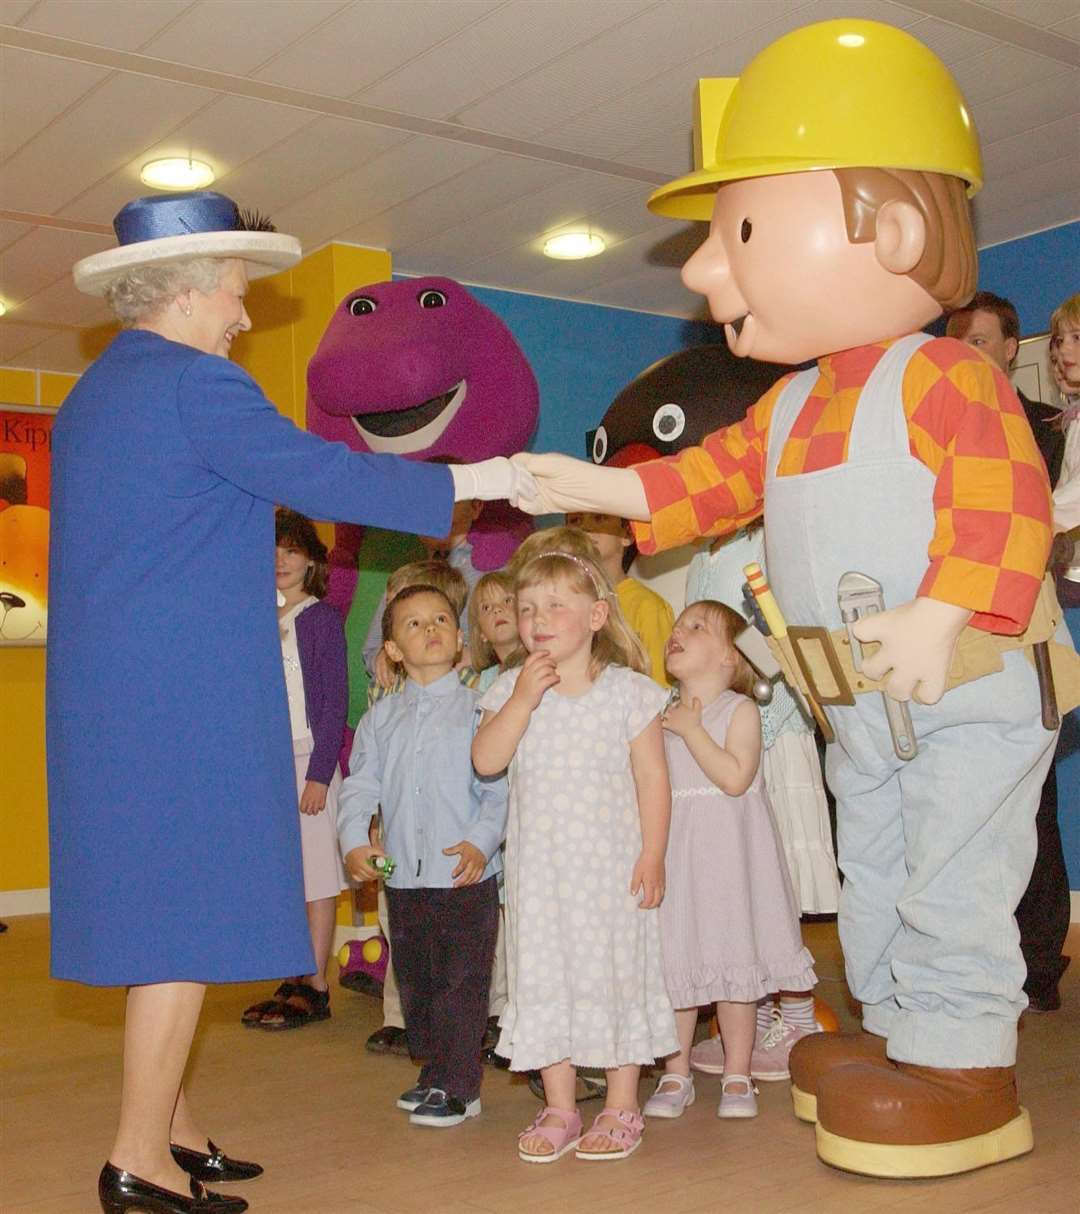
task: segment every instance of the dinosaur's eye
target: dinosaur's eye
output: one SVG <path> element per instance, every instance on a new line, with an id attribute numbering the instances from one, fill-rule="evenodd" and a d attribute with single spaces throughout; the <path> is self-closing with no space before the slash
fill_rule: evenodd
<path id="1" fill-rule="evenodd" d="M 599 464 L 603 464 L 605 458 L 608 450 L 608 437 L 605 429 L 602 425 L 597 428 L 593 438 L 592 451 L 592 458 L 594 463 Z"/>
<path id="2" fill-rule="evenodd" d="M 672 442 L 679 438 L 685 429 L 686 421 L 683 409 L 675 403 L 666 403 L 658 408 L 653 417 L 652 424 L 653 432 L 658 439 L 667 442 Z"/>
<path id="3" fill-rule="evenodd" d="M 358 296 L 351 300 L 348 305 L 348 310 L 352 315 L 357 316 L 368 314 L 375 312 L 377 308 L 377 304 L 375 300 L 369 297 L 363 296 Z"/>
<path id="4" fill-rule="evenodd" d="M 447 302 L 447 296 L 442 292 L 435 289 L 428 289 L 421 292 L 418 296 L 419 305 L 424 309 L 428 309 L 439 308 L 445 306 Z"/>

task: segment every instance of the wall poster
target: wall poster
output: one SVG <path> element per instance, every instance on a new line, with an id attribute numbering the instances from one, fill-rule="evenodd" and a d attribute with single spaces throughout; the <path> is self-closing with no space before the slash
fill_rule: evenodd
<path id="1" fill-rule="evenodd" d="M 46 639 L 48 600 L 48 537 L 49 525 L 51 438 L 56 408 L 0 404 L 0 647 L 44 645 Z"/>

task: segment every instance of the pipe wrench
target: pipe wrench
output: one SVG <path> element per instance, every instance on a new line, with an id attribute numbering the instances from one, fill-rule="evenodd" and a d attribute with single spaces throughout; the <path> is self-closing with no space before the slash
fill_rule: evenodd
<path id="1" fill-rule="evenodd" d="M 851 626 L 862 618 L 885 611 L 883 592 L 880 584 L 865 574 L 847 571 L 841 578 L 838 585 L 838 603 L 842 621 L 846 629 L 856 671 L 862 672 L 862 647 Z M 916 755 L 918 747 L 907 703 L 895 700 L 883 691 L 882 696 L 894 750 L 898 758 L 908 761 Z"/>

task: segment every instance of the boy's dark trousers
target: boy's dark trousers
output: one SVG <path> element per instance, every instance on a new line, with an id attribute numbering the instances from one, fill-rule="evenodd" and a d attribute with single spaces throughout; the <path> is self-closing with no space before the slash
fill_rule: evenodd
<path id="1" fill-rule="evenodd" d="M 497 934 L 499 909 L 495 876 L 474 885 L 456 888 L 386 889 L 392 958 L 399 987 L 410 1054 L 425 1061 L 417 1085 L 441 1089 L 467 1103 L 479 1094 L 482 1073 L 481 1048 L 488 1015 L 489 988 Z"/>

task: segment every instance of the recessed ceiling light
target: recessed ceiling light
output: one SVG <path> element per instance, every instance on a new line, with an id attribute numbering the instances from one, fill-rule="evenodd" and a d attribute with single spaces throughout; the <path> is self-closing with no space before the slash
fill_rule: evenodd
<path id="1" fill-rule="evenodd" d="M 195 190 L 207 187 L 215 180 L 215 173 L 209 164 L 195 159 L 183 157 L 156 159 L 144 165 L 140 173 L 140 179 L 146 185 L 152 188 L 164 190 Z"/>
<path id="2" fill-rule="evenodd" d="M 545 240 L 543 246 L 543 253 L 550 258 L 570 260 L 588 258 L 602 253 L 607 246 L 603 238 L 594 232 L 582 231 L 560 233 Z"/>

